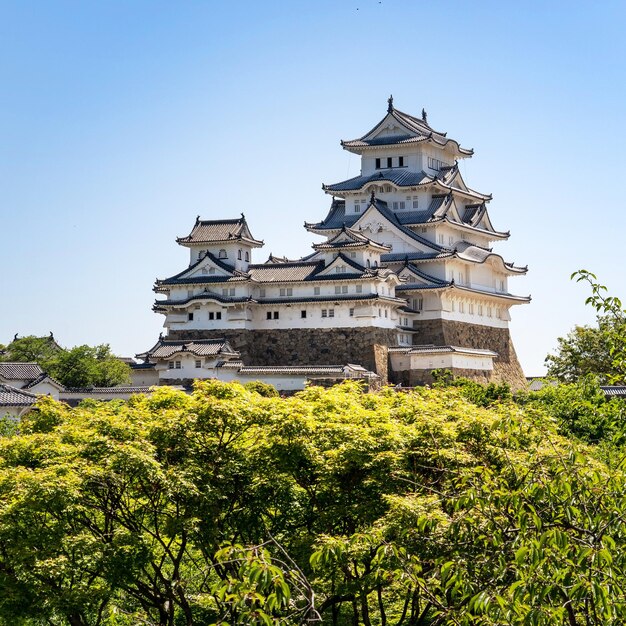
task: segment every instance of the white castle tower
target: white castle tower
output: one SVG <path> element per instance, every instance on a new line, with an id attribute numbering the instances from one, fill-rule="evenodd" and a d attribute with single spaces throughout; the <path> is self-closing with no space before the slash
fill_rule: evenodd
<path id="1" fill-rule="evenodd" d="M 160 343 L 223 339 L 248 363 L 270 366 L 357 363 L 394 382 L 412 385 L 432 381 L 431 370 L 445 368 L 457 374 L 485 380 L 505 380 L 518 386 L 524 379 L 509 336 L 510 307 L 531 300 L 508 292 L 508 277 L 527 272 L 493 252 L 490 244 L 509 238 L 509 233 L 494 229 L 486 208 L 492 196 L 468 188 L 459 172 L 458 161 L 474 153 L 429 126 L 424 110 L 420 119 L 396 110 L 390 97 L 386 116 L 360 139 L 340 142 L 344 149 L 361 156 L 361 175 L 335 184 L 322 185 L 325 192 L 333 197 L 329 214 L 319 223 L 305 223 L 305 229 L 327 239 L 313 246 L 313 253 L 296 261 L 272 256 L 263 263 L 252 263 L 252 251 L 264 244 L 253 237 L 244 216 L 228 220 L 197 220 L 190 234 L 176 241 L 190 250 L 190 266 L 174 276 L 156 282 L 155 291 L 167 297 L 156 302 L 154 310 L 165 315 L 167 334 Z M 159 343 L 143 357 L 150 359 L 160 352 Z"/>

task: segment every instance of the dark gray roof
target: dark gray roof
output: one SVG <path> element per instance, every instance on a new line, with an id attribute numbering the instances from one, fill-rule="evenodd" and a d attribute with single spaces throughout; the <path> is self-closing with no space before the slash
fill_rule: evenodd
<path id="1" fill-rule="evenodd" d="M 214 300 L 224 304 L 235 303 L 243 303 L 250 300 L 248 296 L 243 297 L 225 296 L 208 291 L 180 300 L 173 300 L 169 299 L 161 300 L 156 300 L 153 306 L 153 311 L 158 311 L 159 307 L 165 306 L 186 304 L 193 301 L 204 300 Z"/>
<path id="2" fill-rule="evenodd" d="M 26 380 L 30 381 L 39 377 L 43 372 L 42 368 L 37 363 L 29 362 L 0 362 L 0 377 L 6 380 Z"/>
<path id="3" fill-rule="evenodd" d="M 335 294 L 306 297 L 295 296 L 283 298 L 268 298 L 258 299 L 258 304 L 263 305 L 294 303 L 333 302 L 350 301 L 377 300 L 395 303 L 399 303 L 406 304 L 403 299 L 381 295 L 376 293 L 370 293 L 368 294 Z"/>
<path id="4" fill-rule="evenodd" d="M 626 386 L 602 386 L 600 387 L 606 397 L 622 397 L 626 398 Z"/>
<path id="5" fill-rule="evenodd" d="M 310 262 L 299 262 L 277 263 L 271 262 L 267 264 L 255 264 L 249 266 L 249 274 L 252 279 L 262 283 L 271 282 L 285 282 L 302 281 L 312 278 L 310 277 L 324 268 L 324 261 L 312 261 Z"/>
<path id="6" fill-rule="evenodd" d="M 185 237 L 177 238 L 177 242 L 182 243 L 190 243 L 197 244 L 222 242 L 234 240 L 244 240 L 253 245 L 262 245 L 264 242 L 254 239 L 242 214 L 241 218 L 225 220 L 201 220 L 198 218 L 190 234 Z"/>
<path id="7" fill-rule="evenodd" d="M 39 376 L 24 386 L 24 389 L 30 389 L 43 382 L 48 381 L 64 390 L 64 385 L 63 385 L 55 379 L 50 376 L 43 371 Z"/>
<path id="8" fill-rule="evenodd" d="M 368 132 L 359 139 L 341 142 L 342 146 L 346 149 L 372 146 L 396 144 L 414 143 L 426 140 L 431 140 L 439 145 L 444 146 L 451 141 L 455 144 L 460 154 L 467 155 L 473 154 L 472 150 L 461 148 L 457 141 L 446 138 L 446 133 L 435 131 L 427 122 L 425 118 L 420 119 L 390 106 L 386 116 Z M 376 131 L 389 123 L 393 118 L 405 128 L 405 132 L 399 131 L 396 135 L 384 137 L 371 137 Z"/>
<path id="9" fill-rule="evenodd" d="M 330 192 L 353 191 L 362 189 L 366 184 L 374 182 L 391 182 L 395 185 L 401 187 L 412 187 L 430 183 L 436 178 L 423 172 L 412 172 L 404 168 L 393 168 L 378 171 L 370 175 L 360 175 L 339 183 L 328 185 L 323 185 L 324 190 Z"/>
<path id="10" fill-rule="evenodd" d="M 36 402 L 37 398 L 35 394 L 18 389 L 9 385 L 3 384 L 0 383 L 0 411 L 2 407 L 7 407 L 11 406 L 22 407 L 32 406 Z"/>
<path id="11" fill-rule="evenodd" d="M 158 279 L 154 282 L 157 285 L 178 284 L 187 281 L 193 282 L 194 279 L 187 279 L 181 278 L 183 275 L 193 270 L 202 264 L 207 257 L 216 265 L 231 275 L 225 278 L 223 276 L 220 280 L 227 280 L 231 277 L 238 277 L 242 275 L 241 272 L 236 271 L 234 267 L 224 262 L 209 252 L 199 258 L 196 262 L 175 275 L 171 277 L 162 280 Z M 221 277 L 209 277 L 207 282 L 217 282 Z"/>
<path id="12" fill-rule="evenodd" d="M 366 237 L 358 231 L 348 228 L 344 225 L 339 233 L 325 242 L 318 244 L 314 244 L 313 248 L 317 250 L 330 249 L 353 248 L 368 246 L 386 250 L 390 250 L 391 246 L 380 244 Z"/>
<path id="13" fill-rule="evenodd" d="M 381 255 L 381 263 L 388 264 L 402 262 L 407 259 L 410 261 L 417 261 L 430 260 L 449 257 L 454 253 L 450 250 L 442 250 L 441 252 L 425 253 L 421 252 L 399 253 L 392 253 Z"/>
<path id="14" fill-rule="evenodd" d="M 439 346 L 432 344 L 426 345 L 415 345 L 408 347 L 393 347 L 389 348 L 389 352 L 414 353 L 414 354 L 421 353 L 427 354 L 432 353 L 452 353 L 452 352 L 468 354 L 479 356 L 486 356 L 495 357 L 499 355 L 491 350 L 483 349 L 469 348 L 449 345 Z"/>
<path id="15" fill-rule="evenodd" d="M 136 370 L 145 370 L 154 369 L 156 365 L 156 363 L 149 362 L 146 362 L 142 363 L 134 363 L 130 365 L 131 369 Z"/>
<path id="16" fill-rule="evenodd" d="M 174 354 L 182 352 L 188 352 L 197 356 L 212 356 L 221 354 L 236 355 L 238 354 L 225 339 L 188 340 L 188 341 L 161 339 L 150 349 L 144 353 L 138 354 L 136 358 L 143 358 L 166 359 Z"/>

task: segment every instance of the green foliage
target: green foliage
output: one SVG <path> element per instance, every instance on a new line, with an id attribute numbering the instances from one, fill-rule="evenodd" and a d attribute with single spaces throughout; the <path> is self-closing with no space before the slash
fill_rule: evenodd
<path id="1" fill-rule="evenodd" d="M 59 347 L 51 336 L 39 337 L 32 335 L 14 339 L 0 354 L 0 361 L 29 362 L 34 362 L 39 363 L 44 370 L 47 364 L 59 351 Z"/>
<path id="2" fill-rule="evenodd" d="M 94 346 L 83 345 L 68 349 L 60 348 L 51 335 L 46 337 L 40 337 L 30 336 L 14 339 L 0 356 L 0 361 L 33 362 L 38 363 L 44 371 L 67 387 L 109 387 L 130 382 L 130 368 L 111 353 L 109 345 L 105 344 Z"/>
<path id="3" fill-rule="evenodd" d="M 610 335 L 613 329 L 613 321 L 606 316 L 598 317 L 598 327 L 582 326 L 577 326 L 565 337 L 558 338 L 557 352 L 546 357 L 548 375 L 563 382 L 572 383 L 587 375 L 594 375 L 603 383 L 608 382 L 615 373 L 611 351 Z"/>
<path id="4" fill-rule="evenodd" d="M 130 371 L 128 365 L 121 361 L 111 353 L 110 348 L 106 343 L 95 347 L 84 345 L 61 351 L 48 361 L 44 369 L 52 376 L 68 387 L 89 387 L 93 386 L 108 387 L 129 382 L 130 378 Z"/>
<path id="5" fill-rule="evenodd" d="M 512 395 L 510 387 L 507 383 L 495 383 L 481 384 L 477 382 L 463 377 L 455 378 L 449 370 L 433 370 L 432 374 L 435 382 L 432 386 L 439 389 L 449 387 L 454 387 L 458 388 L 463 396 L 475 405 L 483 407 L 488 407 L 498 402 L 508 401 L 512 399 Z"/>
<path id="6" fill-rule="evenodd" d="M 517 393 L 516 402 L 544 412 L 557 420 L 562 433 L 569 436 L 574 436 L 588 443 L 611 443 L 621 445 L 624 440 L 626 424 L 626 403 L 617 398 L 607 399 L 601 389 L 595 376 L 587 375 L 574 383 L 564 384 L 552 384 L 548 381 L 538 392 Z"/>
<path id="7" fill-rule="evenodd" d="M 275 387 L 270 384 L 259 381 L 252 381 L 244 384 L 244 387 L 249 390 L 257 393 L 265 397 L 275 397 L 280 396 L 275 388 Z"/>
<path id="8" fill-rule="evenodd" d="M 127 402 L 91 403 L 72 409 L 47 398 L 21 422 L 19 432 L 0 438 L 0 624 L 92 626 L 250 624 L 293 626 L 306 623 L 382 625 L 619 625 L 626 621 L 626 604 L 622 590 L 626 582 L 626 475 L 621 464 L 600 461 L 595 449 L 563 438 L 557 432 L 567 399 L 526 397 L 518 403 L 510 401 L 507 390 L 494 387 L 482 393 L 467 383 L 400 394 L 389 389 L 365 395 L 354 382 L 329 389 L 310 387 L 290 398 L 268 397 L 241 385 L 209 381 L 198 383 L 192 395 L 161 387 L 149 398 L 137 396 Z"/>

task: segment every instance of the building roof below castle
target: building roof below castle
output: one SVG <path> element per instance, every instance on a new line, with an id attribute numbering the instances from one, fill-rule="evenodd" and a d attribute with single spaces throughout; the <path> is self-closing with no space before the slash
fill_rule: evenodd
<path id="1" fill-rule="evenodd" d="M 225 339 L 213 339 L 182 341 L 160 338 L 156 344 L 146 352 L 135 355 L 139 358 L 146 360 L 154 359 L 152 360 L 167 359 L 175 354 L 187 352 L 196 356 L 216 356 L 220 355 L 229 356 L 238 356 L 239 353 L 235 351 Z"/>
<path id="2" fill-rule="evenodd" d="M 7 381 L 13 381 L 17 380 L 30 382 L 33 381 L 43 374 L 43 370 L 37 363 L 29 362 L 0 362 L 0 379 Z"/>
<path id="3" fill-rule="evenodd" d="M 26 407 L 34 405 L 37 400 L 37 396 L 33 393 L 28 392 L 9 385 L 0 383 L 0 411 L 2 407 Z"/>

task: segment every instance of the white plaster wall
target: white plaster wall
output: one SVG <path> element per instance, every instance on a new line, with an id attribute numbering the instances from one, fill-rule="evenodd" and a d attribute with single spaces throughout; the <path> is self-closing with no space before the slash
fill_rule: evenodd
<path id="1" fill-rule="evenodd" d="M 150 370 L 131 370 L 131 384 L 134 386 L 148 386 L 157 385 L 159 380 L 159 375 L 155 368 Z"/>

